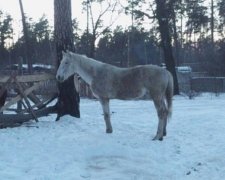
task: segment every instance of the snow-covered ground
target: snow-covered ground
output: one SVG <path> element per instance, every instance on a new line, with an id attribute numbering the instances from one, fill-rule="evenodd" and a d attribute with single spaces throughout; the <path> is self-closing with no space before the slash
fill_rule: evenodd
<path id="1" fill-rule="evenodd" d="M 106 134 L 101 108 L 99 102 L 94 100 L 81 99 L 81 119 L 75 119 L 67 116 L 55 123 L 55 116 L 41 118 L 39 123 L 32 122 L 21 127 L 4 129 L 0 130 L 0 179 L 5 180 L 85 180 L 181 180 L 185 179 L 196 180 L 220 180 L 225 178 L 225 95 L 218 96 L 207 94 L 191 100 L 185 97 L 178 96 L 174 98 L 174 109 L 172 118 L 168 125 L 168 136 L 162 141 L 154 141 L 150 140 L 155 136 L 157 125 L 157 117 L 152 102 L 140 100 L 138 101 L 123 101 L 115 100 L 111 101 L 112 121 L 114 130 L 113 134 Z"/>

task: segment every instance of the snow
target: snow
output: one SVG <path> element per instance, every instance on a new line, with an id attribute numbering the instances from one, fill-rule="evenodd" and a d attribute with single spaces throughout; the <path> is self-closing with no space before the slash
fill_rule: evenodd
<path id="1" fill-rule="evenodd" d="M 181 73 L 188 73 L 192 72 L 192 68 L 189 66 L 180 66 L 176 67 L 177 71 Z"/>
<path id="2" fill-rule="evenodd" d="M 78 119 L 67 116 L 63 117 L 60 121 L 55 122 L 55 116 L 52 116 L 40 118 L 38 123 L 32 122 L 16 128 L 0 129 L 0 178 L 6 180 L 10 179 L 35 180 L 149 180 L 200 180 L 204 179 L 217 180 L 224 179 L 225 171 L 225 113 L 224 109 L 225 101 L 225 93 L 218 96 L 211 94 L 205 94 L 190 100 L 186 97 L 178 96 L 174 97 L 174 109 L 172 118 L 169 123 L 167 128 L 168 134 L 163 141 L 154 141 L 150 140 L 155 136 L 157 125 L 157 116 L 152 102 L 146 100 L 130 101 L 111 100 L 112 122 L 114 130 L 113 134 L 106 134 L 100 103 L 95 100 L 81 99 L 81 113 L 82 117 Z"/>

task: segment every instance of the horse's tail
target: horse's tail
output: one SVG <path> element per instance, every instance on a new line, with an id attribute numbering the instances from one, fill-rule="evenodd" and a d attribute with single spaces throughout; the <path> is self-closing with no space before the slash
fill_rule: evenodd
<path id="1" fill-rule="evenodd" d="M 174 85 L 173 78 L 172 74 L 169 72 L 168 71 L 169 79 L 168 84 L 166 90 L 166 97 L 168 112 L 168 117 L 170 118 L 172 114 L 172 101 L 174 89 Z"/>

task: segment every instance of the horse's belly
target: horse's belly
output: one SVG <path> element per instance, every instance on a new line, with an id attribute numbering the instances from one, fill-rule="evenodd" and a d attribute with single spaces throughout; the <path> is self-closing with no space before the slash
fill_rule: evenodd
<path id="1" fill-rule="evenodd" d="M 115 98 L 124 100 L 129 99 L 134 99 L 143 97 L 147 92 L 148 91 L 144 88 L 139 89 L 125 88 L 127 89 L 122 89 L 118 90 L 117 95 Z"/>

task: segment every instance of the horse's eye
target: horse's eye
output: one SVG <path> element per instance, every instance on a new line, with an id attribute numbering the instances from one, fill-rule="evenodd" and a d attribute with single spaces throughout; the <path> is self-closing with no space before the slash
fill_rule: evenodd
<path id="1" fill-rule="evenodd" d="M 67 65 L 70 63 L 66 62 L 64 63 Z"/>

